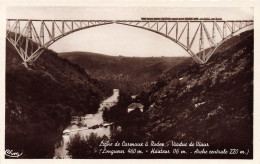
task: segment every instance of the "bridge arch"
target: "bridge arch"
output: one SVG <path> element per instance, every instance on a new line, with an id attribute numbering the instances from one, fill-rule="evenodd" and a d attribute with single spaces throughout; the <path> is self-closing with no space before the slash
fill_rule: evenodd
<path id="1" fill-rule="evenodd" d="M 114 22 L 109 20 L 101 21 L 74 21 L 70 20 L 66 21 L 61 20 L 57 20 L 57 22 L 62 22 L 62 27 L 59 27 L 55 21 L 51 20 L 7 20 L 7 32 L 6 37 L 9 42 L 14 46 L 18 53 L 21 57 L 23 61 L 23 65 L 24 63 L 27 68 L 27 63 L 32 63 L 41 55 L 44 50 L 60 39 L 72 33 L 82 30 L 103 25 L 111 24 Z M 35 21 L 41 21 L 40 33 L 36 28 L 33 23 Z M 25 21 L 26 23 L 22 30 L 20 30 L 20 21 Z M 44 43 L 45 36 L 44 32 L 46 32 L 49 37 L 47 41 Z M 52 22 L 52 28 L 47 27 L 46 22 Z M 57 30 L 61 33 L 59 35 L 55 35 L 55 30 Z M 10 21 L 14 21 L 13 26 L 10 26 Z M 65 30 L 65 26 L 67 26 L 68 30 Z M 30 53 L 29 49 L 33 49 Z M 69 26 L 68 23 L 72 23 Z M 76 28 L 73 26 L 77 25 Z"/>
<path id="2" fill-rule="evenodd" d="M 72 33 L 82 30 L 90 28 L 114 23 L 134 27 L 153 32 L 169 39 L 174 42 L 188 52 L 193 59 L 198 63 L 202 64 L 206 63 L 215 51 L 220 45 L 239 31 L 249 26 L 253 25 L 253 21 L 243 20 L 245 21 L 217 21 L 213 20 L 203 21 L 150 21 L 136 20 L 138 21 L 126 20 L 119 20 L 115 21 L 107 20 L 15 20 L 9 19 L 7 22 L 7 31 L 6 38 L 15 48 L 21 57 L 26 67 L 28 63 L 32 63 L 41 55 L 43 51 L 55 42 L 64 37 Z M 196 54 L 191 49 L 195 39 L 199 35 L 199 45 L 200 52 Z M 193 36 L 190 36 L 189 30 L 192 23 L 197 23 L 198 25 Z M 182 42 L 180 40 L 184 32 L 187 33 L 186 45 Z M 212 35 L 209 34 L 209 30 L 205 23 L 212 23 Z M 206 48 L 204 46 L 204 40 L 208 40 L 210 47 Z M 26 23 L 21 32 L 20 22 L 24 21 Z M 41 22 L 38 30 L 37 31 L 34 22 Z M 217 42 L 215 40 L 216 32 L 221 39 L 221 40 Z M 179 26 L 179 22 L 186 23 L 184 27 Z M 170 35 L 171 31 L 175 31 L 175 37 Z M 60 32 L 60 35 L 55 35 L 56 30 Z M 51 23 L 51 27 L 46 25 L 47 23 Z M 47 35 L 49 40 L 45 41 L 46 35 Z M 12 27 L 10 26 L 10 22 L 13 22 Z M 181 33 L 177 32 L 181 29 Z M 60 25 L 57 25 L 59 21 Z"/>
<path id="3" fill-rule="evenodd" d="M 169 39 L 174 42 L 181 47 L 198 63 L 202 64 L 206 63 L 220 45 L 238 32 L 247 27 L 253 25 L 253 21 L 178 21 L 187 23 L 185 27 L 182 28 L 182 32 L 178 35 L 178 22 L 174 21 L 175 24 L 172 27 L 170 32 L 168 33 L 167 28 L 166 31 L 161 31 L 162 28 L 170 22 L 164 21 L 148 21 L 143 24 L 140 24 L 140 21 L 119 21 L 116 23 L 124 25 L 138 28 L 150 31 L 158 34 Z M 207 48 L 202 48 L 197 54 L 190 49 L 196 36 L 198 31 L 200 31 L 200 40 L 203 40 L 203 32 L 201 31 L 205 31 L 207 39 L 211 42 L 211 46 Z M 188 28 L 190 23 L 194 23 L 196 22 L 199 24 L 190 44 L 188 39 L 187 42 L 187 46 L 181 42 L 178 38 L 181 38 L 182 34 L 185 32 L 189 33 L 189 28 Z M 210 36 L 206 26 L 205 26 L 204 22 L 208 22 L 213 23 L 213 33 L 216 27 L 219 34 L 222 39 L 220 42 L 214 42 L 214 34 L 212 34 L 213 36 Z M 175 26 L 176 32 L 176 38 L 173 37 L 168 34 L 174 29 Z M 152 28 L 146 25 L 151 22 L 157 24 L 157 28 Z M 223 27 L 221 29 L 220 26 L 216 23 L 218 22 L 222 22 Z M 158 24 L 161 23 L 161 25 Z M 137 24 L 132 24 L 135 23 Z M 202 44 L 204 43 L 199 43 Z M 207 51 L 206 53 L 204 52 Z"/>
<path id="4" fill-rule="evenodd" d="M 153 29 L 145 28 L 138 26 L 131 25 L 127 24 L 119 23 L 118 24 L 126 25 L 127 26 L 134 27 L 149 31 L 157 34 L 167 38 L 168 39 L 172 41 L 178 45 L 187 52 L 188 52 L 191 57 L 198 63 L 202 63 L 204 62 L 200 59 L 196 57 L 195 53 L 189 49 L 187 49 L 187 47 L 182 43 L 177 40 L 177 39 L 170 37 L 167 35 L 161 32 L 159 32 Z"/>

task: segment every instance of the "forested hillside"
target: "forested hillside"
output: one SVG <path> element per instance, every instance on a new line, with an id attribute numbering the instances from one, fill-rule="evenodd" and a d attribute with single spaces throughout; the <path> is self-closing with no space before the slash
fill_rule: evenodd
<path id="1" fill-rule="evenodd" d="M 106 87 L 95 79 L 91 77 L 79 66 L 57 56 L 55 52 L 48 50 L 45 51 L 29 70 L 25 68 L 20 57 L 12 45 L 6 40 L 6 113 L 5 148 L 18 152 L 23 152 L 23 156 L 20 158 L 52 158 L 53 156 L 55 143 L 61 135 L 63 130 L 70 122 L 70 117 L 73 115 L 82 115 L 86 113 L 93 113 L 97 111 L 100 101 L 106 96 L 112 93 L 112 89 Z"/>
<path id="2" fill-rule="evenodd" d="M 242 33 L 228 40 L 221 45 L 209 61 L 204 65 L 195 64 L 185 68 L 175 67 L 162 75 L 158 81 L 147 90 L 143 92 L 138 96 L 139 102 L 145 104 L 147 120 L 142 129 L 144 135 L 143 140 L 158 140 L 169 144 L 173 141 L 178 142 L 183 142 L 198 141 L 209 144 L 211 149 L 228 149 L 232 148 L 249 151 L 249 155 L 237 155 L 227 157 L 229 158 L 252 158 L 253 152 L 252 142 L 253 134 L 253 51 L 253 30 Z M 224 155 L 212 155 L 210 158 L 220 157 L 221 158 L 228 158 Z M 189 158 L 199 158 L 198 154 L 194 156 L 190 155 Z M 204 158 L 210 156 L 200 156 Z"/>
<path id="3" fill-rule="evenodd" d="M 178 65 L 184 61 L 189 59 L 189 62 L 194 62 L 187 57 L 146 57 L 148 58 L 140 57 L 134 57 L 114 56 L 110 56 L 106 55 L 87 52 L 70 52 L 66 53 L 60 53 L 59 56 L 65 58 L 74 63 L 78 64 L 82 67 L 93 77 L 105 83 L 113 88 L 118 88 L 122 91 L 126 91 L 132 94 L 136 94 L 145 89 L 150 83 L 154 81 L 164 72 L 174 66 Z"/>

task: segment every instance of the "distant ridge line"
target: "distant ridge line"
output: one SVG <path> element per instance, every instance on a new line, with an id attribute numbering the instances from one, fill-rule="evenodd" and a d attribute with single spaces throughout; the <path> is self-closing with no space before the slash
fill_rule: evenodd
<path id="1" fill-rule="evenodd" d="M 63 57 L 61 56 L 76 55 L 74 54 L 81 55 L 97 55 L 107 57 L 117 57 L 132 58 L 163 58 L 161 57 L 168 58 L 190 58 L 190 56 L 146 56 L 148 57 L 144 56 L 132 56 L 116 55 L 118 56 L 114 55 L 111 55 L 99 53 L 94 52 L 82 51 L 71 51 L 69 52 L 62 52 L 58 53 L 58 56 Z"/>

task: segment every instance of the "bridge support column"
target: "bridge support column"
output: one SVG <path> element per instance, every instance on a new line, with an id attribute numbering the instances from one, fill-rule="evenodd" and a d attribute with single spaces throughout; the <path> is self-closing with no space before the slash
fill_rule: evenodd
<path id="1" fill-rule="evenodd" d="M 27 70 L 32 70 L 32 69 L 34 66 L 33 62 L 25 62 L 25 60 L 22 64 L 24 65 Z"/>
<path id="2" fill-rule="evenodd" d="M 21 63 L 28 69 L 29 68 L 27 62 L 26 63 L 25 61 Z"/>

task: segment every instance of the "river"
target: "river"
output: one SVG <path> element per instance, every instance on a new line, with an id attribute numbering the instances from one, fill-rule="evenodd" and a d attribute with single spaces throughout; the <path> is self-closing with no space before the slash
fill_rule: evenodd
<path id="1" fill-rule="evenodd" d="M 60 142 L 56 144 L 55 149 L 55 154 L 54 158 L 70 158 L 67 154 L 68 151 L 66 149 L 71 137 L 78 133 L 83 136 L 89 136 L 92 132 L 98 134 L 96 135 L 101 136 L 101 137 L 105 135 L 109 137 L 111 136 L 113 130 L 115 130 L 113 124 L 114 123 L 106 122 L 104 121 L 102 116 L 104 107 L 105 108 L 110 108 L 115 105 L 118 101 L 119 94 L 119 90 L 118 89 L 114 89 L 113 91 L 113 95 L 106 99 L 106 100 L 102 101 L 98 110 L 97 113 L 93 114 L 85 114 L 87 115 L 81 117 L 75 116 L 73 116 L 70 124 L 63 132 L 62 138 Z"/>

